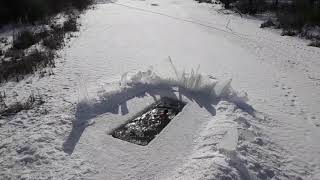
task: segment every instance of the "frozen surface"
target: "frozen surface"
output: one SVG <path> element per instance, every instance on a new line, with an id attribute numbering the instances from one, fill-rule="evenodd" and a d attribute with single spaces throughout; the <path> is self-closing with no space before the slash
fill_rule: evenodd
<path id="1" fill-rule="evenodd" d="M 6 92 L 8 103 L 25 98 L 32 92 L 40 92 L 46 103 L 32 110 L 23 111 L 12 117 L 0 119 L 0 179 L 243 179 L 299 179 L 314 180 L 320 178 L 320 79 L 320 49 L 306 46 L 307 42 L 296 38 L 279 36 L 279 32 L 259 28 L 260 20 L 242 18 L 221 9 L 219 5 L 199 4 L 191 0 L 148 0 L 144 1 L 120 0 L 115 2 L 103 1 L 81 16 L 82 26 L 78 37 L 71 40 L 68 47 L 60 51 L 61 58 L 57 59 L 54 75 L 40 78 L 38 74 L 18 83 L 11 82 L 1 86 L 0 90 Z M 140 146 L 117 139 L 109 135 L 111 131 L 161 97 L 168 97 L 184 100 L 187 104 L 182 112 L 178 114 L 148 146 Z"/>

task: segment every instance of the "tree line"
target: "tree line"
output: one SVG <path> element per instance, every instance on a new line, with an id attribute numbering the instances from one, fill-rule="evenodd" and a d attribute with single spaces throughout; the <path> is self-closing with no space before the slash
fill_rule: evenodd
<path id="1" fill-rule="evenodd" d="M 225 9 L 235 9 L 241 13 L 254 15 L 255 14 L 268 11 L 274 12 L 279 22 L 279 27 L 285 29 L 300 29 L 304 26 L 308 24 L 309 25 L 320 25 L 320 0 L 220 0 L 224 5 Z"/>
<path id="2" fill-rule="evenodd" d="M 66 10 L 70 8 L 75 8 L 81 10 L 85 8 L 92 3 L 92 0 L 0 0 L 0 26 L 9 23 L 27 23 L 32 22 L 46 18 L 55 14 Z"/>

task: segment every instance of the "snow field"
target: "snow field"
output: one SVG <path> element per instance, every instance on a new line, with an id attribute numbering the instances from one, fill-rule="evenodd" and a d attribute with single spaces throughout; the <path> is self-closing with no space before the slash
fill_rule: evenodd
<path id="1" fill-rule="evenodd" d="M 0 135 L 0 179 L 208 179 L 217 178 L 224 179 L 319 179 L 320 168 L 319 159 L 320 155 L 319 130 L 317 126 L 319 122 L 319 50 L 305 46 L 305 42 L 295 38 L 281 37 L 274 31 L 258 29 L 260 21 L 253 19 L 245 19 L 219 10 L 219 6 L 213 7 L 207 4 L 199 4 L 191 0 L 137 1 L 119 0 L 118 4 L 112 3 L 106 4 L 102 2 L 82 16 L 81 21 L 83 25 L 78 37 L 72 40 L 69 46 L 60 51 L 61 57 L 56 60 L 55 75 L 41 78 L 34 76 L 18 83 L 11 82 L 0 87 L 5 90 L 10 98 L 17 92 L 21 100 L 33 91 L 41 93 L 46 103 L 32 110 L 19 112 L 16 116 L 1 120 Z M 110 132 L 162 96 L 166 96 L 181 99 L 188 103 L 182 112 L 147 146 L 143 148 L 111 137 Z M 173 62 L 168 60 L 163 65 L 161 61 L 168 56 L 172 57 Z M 235 90 L 243 90 L 249 93 L 249 99 L 245 93 Z M 195 68 L 198 63 L 201 68 Z M 152 6 L 155 2 L 159 6 Z"/>

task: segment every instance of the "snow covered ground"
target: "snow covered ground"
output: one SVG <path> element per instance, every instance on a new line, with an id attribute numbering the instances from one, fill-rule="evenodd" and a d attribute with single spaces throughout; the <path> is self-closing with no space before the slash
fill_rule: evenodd
<path id="1" fill-rule="evenodd" d="M 292 37 L 283 37 L 275 30 L 259 29 L 260 20 L 243 18 L 220 9 L 219 5 L 199 4 L 191 0 L 147 0 L 143 1 L 131 0 L 120 0 L 115 2 L 101 1 L 95 7 L 81 16 L 82 26 L 77 38 L 72 39 L 68 46 L 59 52 L 61 56 L 56 61 L 55 75 L 40 78 L 36 75 L 18 83 L 12 82 L 2 85 L 0 90 L 6 92 L 7 100 L 22 99 L 32 92 L 40 92 L 46 103 L 32 110 L 23 111 L 12 117 L 0 120 L 0 179 L 244 179 L 320 179 L 320 49 L 306 46 L 306 41 Z M 140 146 L 113 138 L 109 133 L 163 95 L 180 99 L 187 103 L 182 112 L 147 146 Z"/>

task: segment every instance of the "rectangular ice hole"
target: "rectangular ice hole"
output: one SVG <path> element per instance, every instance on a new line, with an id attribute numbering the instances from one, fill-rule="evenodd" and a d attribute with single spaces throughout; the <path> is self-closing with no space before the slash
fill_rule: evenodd
<path id="1" fill-rule="evenodd" d="M 174 99 L 166 97 L 162 98 L 146 108 L 124 124 L 114 130 L 111 134 L 115 138 L 117 138 L 129 142 L 140 145 L 145 146 L 155 138 L 167 125 L 179 112 L 181 112 L 185 104 L 184 102 Z"/>

